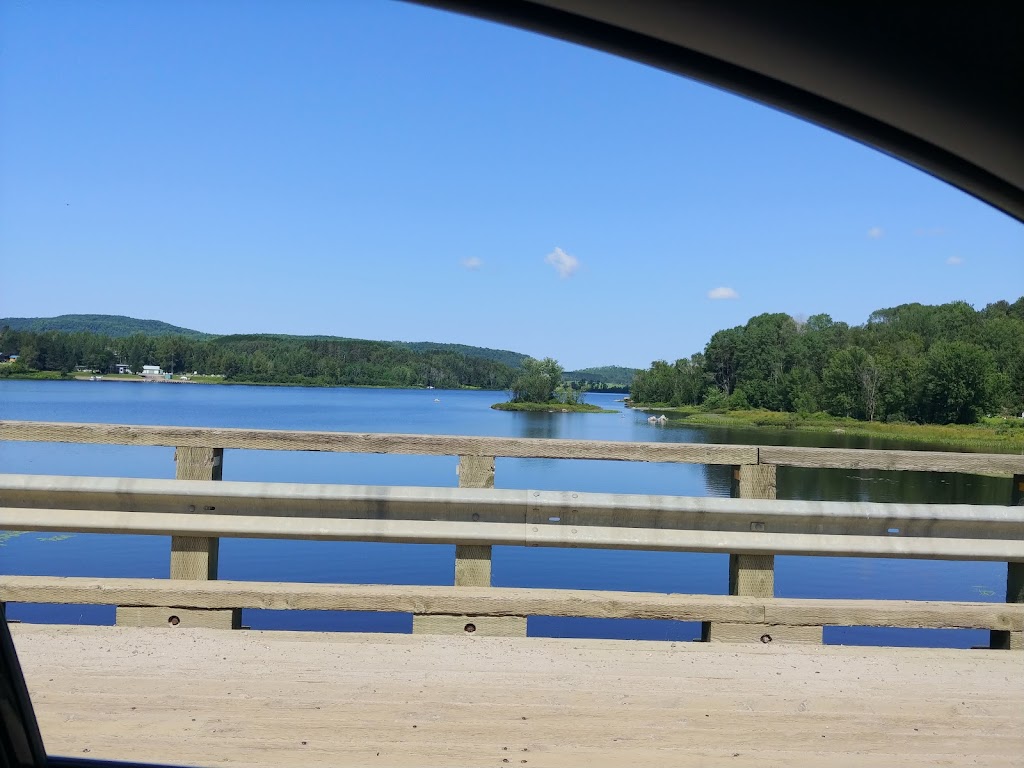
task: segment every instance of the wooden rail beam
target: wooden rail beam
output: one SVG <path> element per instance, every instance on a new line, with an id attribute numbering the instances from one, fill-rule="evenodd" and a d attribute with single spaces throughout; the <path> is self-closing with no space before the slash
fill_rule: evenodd
<path id="1" fill-rule="evenodd" d="M 805 627 L 832 626 L 883 626 L 913 628 L 981 628 L 1015 632 L 1024 630 L 1024 604 L 881 600 L 807 599 L 519 588 L 315 584 L 260 582 L 26 576 L 0 576 L 0 601 L 15 602 L 179 607 L 200 610 L 251 608 L 278 610 L 326 610 L 399 612 L 436 616 L 546 616 L 714 621 L 738 624 Z"/>
<path id="2" fill-rule="evenodd" d="M 959 473 L 1005 476 L 1024 472 L 1024 456 L 1009 454 L 994 454 L 921 451 L 794 447 L 789 446 L 762 446 L 759 450 L 760 463 L 799 467 Z"/>
<path id="3" fill-rule="evenodd" d="M 425 455 L 463 455 L 523 458 L 554 458 L 737 465 L 757 463 L 804 467 L 955 472 L 1005 476 L 1024 474 L 1024 455 L 769 446 L 762 447 L 720 444 L 656 443 L 498 437 L 319 432 L 196 427 L 121 425 L 0 420 L 0 440 L 207 448 L 312 451 Z"/>
<path id="4" fill-rule="evenodd" d="M 709 464 L 738 464 L 756 461 L 756 447 L 719 444 L 657 443 L 555 439 L 374 433 L 352 433 L 224 428 L 37 422 L 0 420 L 0 440 L 205 448 L 308 451 L 356 453 L 563 459 L 581 459 Z"/>

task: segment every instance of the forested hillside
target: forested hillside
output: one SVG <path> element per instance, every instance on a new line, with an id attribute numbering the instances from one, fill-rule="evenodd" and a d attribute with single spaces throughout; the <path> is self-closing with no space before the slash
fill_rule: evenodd
<path id="1" fill-rule="evenodd" d="M 282 383 L 339 386 L 346 385 L 508 388 L 516 372 L 503 364 L 450 351 L 417 351 L 386 342 L 264 335 L 221 336 L 205 340 L 174 336 L 147 336 L 139 333 L 121 339 L 92 333 L 35 332 L 0 329 L 0 353 L 20 355 L 17 363 L 0 365 L 0 377 L 28 370 L 72 371 L 78 365 L 105 372 L 114 362 L 125 362 L 133 371 L 141 371 L 143 365 L 159 365 L 166 371 L 223 374 L 226 380 L 260 383 Z"/>
<path id="2" fill-rule="evenodd" d="M 908 304 L 873 312 L 864 325 L 850 326 L 821 313 L 801 322 L 785 314 L 764 314 L 752 318 L 744 325 L 715 333 L 702 353 L 671 363 L 659 361 L 635 376 L 632 392 L 633 402 L 741 408 L 751 407 L 794 412 L 823 412 L 869 420 L 905 420 L 932 423 L 970 423 L 987 413 L 1020 414 L 1024 408 L 1024 296 L 1014 302 L 998 301 L 977 311 L 964 301 L 935 306 Z"/>
<path id="3" fill-rule="evenodd" d="M 122 338 L 137 334 L 153 337 L 174 335 L 194 339 L 213 339 L 216 335 L 176 326 L 157 320 L 148 320 L 116 315 L 69 315 L 44 318 L 0 318 L 0 329 L 6 326 L 13 330 L 38 331 L 57 331 L 65 333 L 89 332 L 113 338 Z M 434 342 L 380 342 L 325 335 L 301 335 L 257 334 L 268 338 L 285 339 L 296 341 L 326 341 L 375 343 L 396 345 L 420 353 L 453 353 L 497 362 L 512 368 L 521 368 L 523 361 L 530 356 L 518 352 L 457 344 Z"/>
<path id="4" fill-rule="evenodd" d="M 390 343 L 402 346 L 417 352 L 452 352 L 482 359 L 494 361 L 513 368 L 521 368 L 524 360 L 529 359 L 529 355 L 512 351 L 495 349 L 458 344 L 434 342 L 404 342 L 399 341 Z"/>

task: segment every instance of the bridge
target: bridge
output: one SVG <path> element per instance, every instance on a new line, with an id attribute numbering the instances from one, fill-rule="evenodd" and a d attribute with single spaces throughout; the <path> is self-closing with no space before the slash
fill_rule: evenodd
<path id="1" fill-rule="evenodd" d="M 585 760 L 596 765 L 886 764 L 1018 765 L 1024 750 L 1024 589 L 1024 455 L 290 431 L 3 421 L 0 440 L 175 447 L 176 480 L 0 474 L 0 530 L 170 535 L 168 580 L 0 575 L 0 602 L 116 605 L 115 627 L 13 625 L 13 633 L 50 753 L 185 764 L 573 765 Z M 219 539 L 227 537 L 455 544 L 454 586 L 408 586 L 224 581 L 217 578 Z M 491 587 L 491 552 L 494 545 L 714 552 L 729 554 L 728 596 Z M 779 554 L 994 561 L 1007 563 L 1007 591 L 1003 602 L 776 598 L 773 559 Z M 716 464 L 733 467 L 733 498 L 494 489 L 496 457 Z M 246 449 L 458 456 L 459 488 L 223 482 L 224 451 Z M 778 466 L 1000 475 L 1010 478 L 1005 506 L 776 500 Z M 701 621 L 703 642 L 645 642 L 526 637 L 531 615 Z M 413 635 L 241 630 L 241 610 L 246 608 L 412 613 Z M 987 648 L 968 650 L 823 646 L 827 626 L 984 629 L 991 633 Z"/>

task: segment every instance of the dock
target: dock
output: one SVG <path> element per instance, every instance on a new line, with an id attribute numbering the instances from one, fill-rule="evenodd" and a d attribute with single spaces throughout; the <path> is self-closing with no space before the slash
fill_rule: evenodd
<path id="1" fill-rule="evenodd" d="M 1024 666 L 1020 654 L 994 650 L 955 650 L 597 640 L 51 626 L 15 624 L 12 629 L 49 754 L 202 766 L 523 766 L 527 768 L 657 766 L 1020 766 L 1024 757 Z"/>

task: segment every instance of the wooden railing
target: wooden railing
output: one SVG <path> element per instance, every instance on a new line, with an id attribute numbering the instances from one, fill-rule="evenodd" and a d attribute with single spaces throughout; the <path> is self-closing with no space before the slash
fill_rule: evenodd
<path id="1" fill-rule="evenodd" d="M 980 628 L 992 630 L 992 647 L 1024 648 L 1024 510 L 1018 509 L 1024 488 L 1024 457 L 1011 455 L 416 435 L 364 434 L 0 421 L 0 440 L 176 446 L 177 481 L 0 474 L 0 529 L 171 535 L 170 580 L 0 576 L 0 601 L 114 604 L 119 624 L 238 627 L 242 608 L 404 611 L 414 614 L 414 632 L 525 635 L 527 615 L 700 620 L 707 640 L 821 641 L 823 625 Z M 397 587 L 216 581 L 219 537 L 290 538 L 456 544 L 455 587 Z M 494 544 L 723 552 L 730 554 L 729 597 L 580 591 L 490 588 L 491 548 Z M 1007 561 L 1007 603 L 774 599 L 774 556 L 780 554 Z M 731 499 L 494 489 L 494 457 L 591 459 L 734 465 L 734 495 Z M 1012 475 L 1011 506 L 775 501 L 776 467 L 780 465 Z M 459 456 L 459 488 L 434 488 L 221 482 L 224 449 L 262 449 Z"/>

